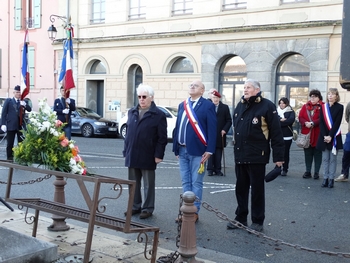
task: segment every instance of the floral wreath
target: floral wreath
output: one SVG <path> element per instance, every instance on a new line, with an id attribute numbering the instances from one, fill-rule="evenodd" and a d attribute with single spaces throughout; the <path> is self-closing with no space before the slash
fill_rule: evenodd
<path id="1" fill-rule="evenodd" d="M 57 119 L 56 112 L 52 110 L 48 104 L 46 99 L 39 100 L 39 112 L 30 112 L 28 123 L 23 131 L 24 140 L 14 147 L 14 162 L 23 165 L 28 165 L 38 164 L 38 166 L 43 166 L 48 169 L 76 174 L 87 175 L 87 170 L 85 164 L 81 157 L 78 155 L 79 151 L 78 146 L 74 145 L 75 141 L 69 140 L 65 135 L 63 128 L 66 124 Z"/>

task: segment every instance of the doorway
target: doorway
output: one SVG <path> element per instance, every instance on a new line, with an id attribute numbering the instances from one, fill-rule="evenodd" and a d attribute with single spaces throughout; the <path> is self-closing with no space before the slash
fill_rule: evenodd
<path id="1" fill-rule="evenodd" d="M 86 98 L 86 102 L 87 108 L 89 108 L 93 110 L 99 114 L 101 116 L 103 116 L 103 108 L 104 88 L 104 81 L 102 80 L 87 80 Z"/>

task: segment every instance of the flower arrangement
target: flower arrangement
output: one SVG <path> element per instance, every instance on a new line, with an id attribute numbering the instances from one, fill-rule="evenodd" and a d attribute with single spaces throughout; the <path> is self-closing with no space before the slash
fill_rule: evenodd
<path id="1" fill-rule="evenodd" d="M 78 154 L 80 149 L 74 145 L 75 141 L 67 139 L 63 131 L 64 124 L 59 120 L 57 120 L 56 112 L 55 112 L 50 108 L 45 99 L 39 101 L 39 113 L 30 112 L 29 117 L 29 122 L 26 128 L 23 132 L 24 140 L 17 145 L 14 149 L 14 161 L 19 164 L 26 165 L 38 164 L 42 165 L 48 169 L 77 174 L 86 175 L 87 171 L 84 163 L 82 159 Z"/>

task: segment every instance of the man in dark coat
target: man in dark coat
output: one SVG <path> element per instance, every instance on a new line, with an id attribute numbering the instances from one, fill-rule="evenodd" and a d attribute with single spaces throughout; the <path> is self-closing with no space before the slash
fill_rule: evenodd
<path id="1" fill-rule="evenodd" d="M 61 98 L 57 98 L 54 102 L 54 111 L 56 111 L 58 121 L 59 120 L 63 122 L 61 123 L 66 123 L 63 129 L 65 133 L 65 135 L 70 141 L 71 139 L 71 113 L 76 110 L 75 100 L 70 98 L 65 98 L 65 91 L 63 86 L 61 86 L 60 90 L 61 94 Z"/>
<path id="2" fill-rule="evenodd" d="M 215 106 L 216 115 L 217 119 L 216 145 L 215 153 L 209 158 L 207 168 L 208 176 L 216 175 L 221 176 L 225 175 L 221 171 L 221 164 L 223 149 L 226 145 L 226 135 L 230 128 L 232 124 L 232 120 L 228 105 L 224 104 L 220 101 L 221 95 L 218 91 L 214 90 L 211 95 L 211 99 Z"/>
<path id="3" fill-rule="evenodd" d="M 284 144 L 282 130 L 281 132 L 279 117 L 277 113 L 276 106 L 270 101 L 261 96 L 260 82 L 251 79 L 247 79 L 244 85 L 244 94 L 234 111 L 233 115 L 234 145 L 235 170 L 236 176 L 236 197 L 238 205 L 236 212 L 236 220 L 242 224 L 247 225 L 249 194 L 251 189 L 251 217 L 252 223 L 250 228 L 259 232 L 263 231 L 263 225 L 265 217 L 265 175 L 266 165 L 269 161 L 271 148 L 273 161 L 278 167 L 282 166 L 284 159 Z M 229 222 L 226 227 L 232 229 L 238 228 Z"/>
<path id="4" fill-rule="evenodd" d="M 2 110 L 1 117 L 1 130 L 7 133 L 7 145 L 6 150 L 7 156 L 7 160 L 13 160 L 13 149 L 15 137 L 17 134 L 17 142 L 22 142 L 23 141 L 21 129 L 25 129 L 25 123 L 24 119 L 25 115 L 25 111 L 29 112 L 32 110 L 29 104 L 28 104 L 23 100 L 21 100 L 21 93 L 20 86 L 16 85 L 14 89 L 14 98 L 7 98 L 4 103 Z"/>
<path id="5" fill-rule="evenodd" d="M 144 219 L 152 216 L 154 210 L 155 198 L 155 171 L 157 164 L 162 161 L 165 153 L 165 149 L 167 142 L 167 123 L 165 114 L 159 109 L 153 101 L 154 97 L 154 92 L 153 88 L 147 85 L 140 84 L 137 90 L 139 104 L 128 111 L 127 132 L 125 139 L 123 155 L 125 158 L 125 166 L 128 167 L 128 179 L 136 181 L 136 186 L 132 211 L 133 215 L 140 213 L 140 219 Z M 142 205 L 141 182 L 143 178 L 144 190 L 144 201 Z"/>

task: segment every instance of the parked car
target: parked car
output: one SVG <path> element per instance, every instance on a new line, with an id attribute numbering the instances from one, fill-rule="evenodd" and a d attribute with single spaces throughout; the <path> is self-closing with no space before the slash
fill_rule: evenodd
<path id="1" fill-rule="evenodd" d="M 71 119 L 72 117 L 72 134 L 81 134 L 85 137 L 91 137 L 95 135 L 107 135 L 118 136 L 118 122 L 114 121 L 103 118 L 96 112 L 88 108 L 80 107 L 76 107 L 76 110 L 72 112 Z"/>
<path id="2" fill-rule="evenodd" d="M 177 115 L 178 112 L 177 108 L 166 106 L 158 106 L 157 104 L 157 107 L 165 113 L 167 120 L 167 135 L 168 139 L 171 139 L 172 137 L 173 131 L 175 127 L 176 123 Z M 119 133 L 122 138 L 125 139 L 126 134 L 127 130 L 126 124 L 128 119 L 128 112 L 126 112 L 119 122 Z"/>

